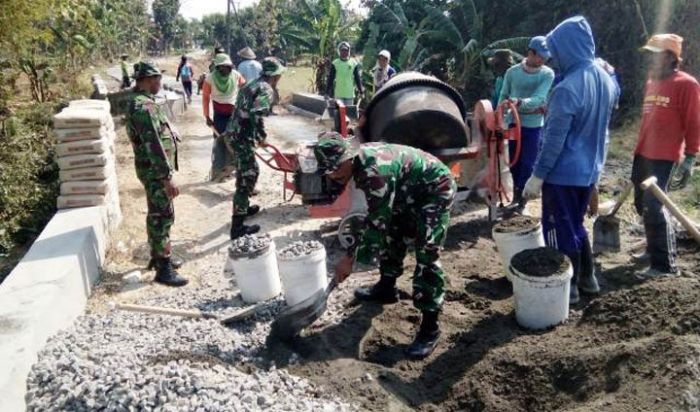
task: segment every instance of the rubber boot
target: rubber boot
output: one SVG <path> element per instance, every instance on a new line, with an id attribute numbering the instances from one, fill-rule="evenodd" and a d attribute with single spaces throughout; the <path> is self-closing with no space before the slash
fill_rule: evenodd
<path id="1" fill-rule="evenodd" d="M 174 269 L 178 269 L 181 268 L 184 263 L 183 260 L 177 257 L 173 256 L 171 256 L 170 261 L 171 259 L 171 264 Z M 147 269 L 147 270 L 151 270 L 156 268 L 157 258 L 151 258 L 151 259 L 148 264 Z"/>
<path id="2" fill-rule="evenodd" d="M 188 280 L 179 275 L 174 269 L 170 258 L 158 258 L 156 261 L 156 273 L 155 282 L 163 284 L 168 286 L 172 286 L 177 287 L 186 285 L 188 282 Z"/>
<path id="3" fill-rule="evenodd" d="M 590 242 L 586 237 L 581 252 L 581 269 L 580 276 L 578 280 L 578 287 L 581 293 L 595 295 L 600 294 L 600 288 L 595 273 L 595 268 L 594 259 Z"/>
<path id="4" fill-rule="evenodd" d="M 383 304 L 391 304 L 399 301 L 399 297 L 398 290 L 395 286 L 396 278 L 385 276 L 381 276 L 379 281 L 374 285 L 370 287 L 361 287 L 355 290 L 354 294 L 357 299 L 361 301 L 375 302 Z"/>
<path id="5" fill-rule="evenodd" d="M 259 225 L 252 225 L 248 226 L 243 224 L 244 216 L 236 216 L 232 216 L 232 221 L 230 233 L 230 239 L 233 240 L 237 238 L 245 235 L 249 235 L 257 233 L 260 229 Z"/>
<path id="6" fill-rule="evenodd" d="M 419 330 L 413 342 L 408 347 L 406 350 L 406 355 L 412 359 L 422 359 L 428 356 L 434 351 L 440 336 L 440 331 L 438 321 L 439 312 L 435 311 L 436 312 L 424 312 Z"/>
<path id="7" fill-rule="evenodd" d="M 254 215 L 258 213 L 261 209 L 259 205 L 252 205 L 248 207 L 247 212 L 247 216 L 249 217 Z"/>

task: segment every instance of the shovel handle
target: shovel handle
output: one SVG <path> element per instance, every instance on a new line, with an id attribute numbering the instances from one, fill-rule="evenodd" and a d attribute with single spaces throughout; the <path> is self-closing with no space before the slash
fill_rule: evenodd
<path id="1" fill-rule="evenodd" d="M 633 185 L 632 183 L 628 183 L 622 193 L 618 199 L 611 212 L 608 216 L 614 216 L 619 210 L 632 191 Z"/>
<path id="2" fill-rule="evenodd" d="M 654 175 L 641 183 L 642 189 L 651 191 L 654 196 L 661 202 L 692 236 L 696 242 L 700 244 L 700 232 L 694 223 L 687 218 L 667 195 L 656 185 L 657 179 Z"/>
<path id="3" fill-rule="evenodd" d="M 185 310 L 161 307 L 142 305 L 116 303 L 116 308 L 120 310 L 143 313 L 177 316 L 196 319 L 201 318 L 213 319 L 217 316 L 215 315 L 196 310 Z"/>

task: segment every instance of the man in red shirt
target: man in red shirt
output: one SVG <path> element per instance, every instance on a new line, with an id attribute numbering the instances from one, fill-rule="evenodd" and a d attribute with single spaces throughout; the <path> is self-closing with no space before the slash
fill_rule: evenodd
<path id="1" fill-rule="evenodd" d="M 658 34 L 651 37 L 643 49 L 649 53 L 649 78 L 646 85 L 638 143 L 636 148 L 631 179 L 635 186 L 635 207 L 643 219 L 647 240 L 647 251 L 636 258 L 650 261 L 650 269 L 644 273 L 643 277 L 654 277 L 673 276 L 679 274 L 676 264 L 675 235 L 670 217 L 664 207 L 652 194 L 641 189 L 640 183 L 652 175 L 658 179 L 658 186 L 666 191 L 674 169 L 674 165 L 682 160 L 674 173 L 682 175 L 681 181 L 687 181 L 692 173 L 696 154 L 700 147 L 700 86 L 697 80 L 690 75 L 680 70 L 683 37 L 673 34 Z"/>

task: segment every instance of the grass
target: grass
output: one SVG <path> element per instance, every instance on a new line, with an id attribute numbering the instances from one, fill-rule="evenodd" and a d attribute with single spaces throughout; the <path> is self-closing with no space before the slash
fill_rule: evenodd
<path id="1" fill-rule="evenodd" d="M 284 102 L 291 98 L 293 92 L 310 91 L 312 88 L 314 76 L 314 71 L 312 67 L 308 66 L 289 66 L 279 82 L 278 87 L 280 95 L 280 99 Z"/>

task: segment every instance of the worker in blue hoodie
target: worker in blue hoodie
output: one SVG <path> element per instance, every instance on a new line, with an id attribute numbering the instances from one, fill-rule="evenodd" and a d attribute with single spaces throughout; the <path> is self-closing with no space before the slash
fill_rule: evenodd
<path id="1" fill-rule="evenodd" d="M 561 73 L 562 78 L 551 93 L 538 155 L 535 162 L 533 174 L 526 183 L 523 194 L 524 198 L 533 199 L 542 194 L 542 222 L 547 244 L 566 254 L 571 260 L 574 273 L 571 283 L 570 304 L 579 302 L 579 289 L 585 293 L 599 293 L 599 287 L 592 267 L 586 267 L 593 264 L 591 246 L 583 222 L 592 191 L 600 176 L 604 163 L 606 132 L 617 97 L 617 89 L 610 75 L 595 62 L 595 46 L 592 31 L 586 19 L 580 15 L 565 20 L 547 35 L 546 42 L 551 55 L 549 65 Z"/>

